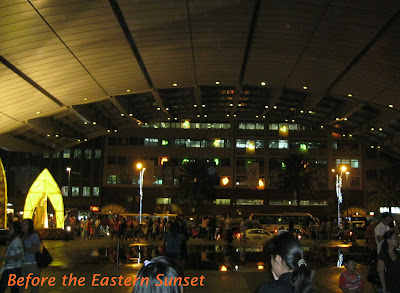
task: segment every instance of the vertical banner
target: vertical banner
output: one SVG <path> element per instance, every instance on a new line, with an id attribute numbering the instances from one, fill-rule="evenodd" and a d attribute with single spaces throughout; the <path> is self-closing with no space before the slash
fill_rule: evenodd
<path id="1" fill-rule="evenodd" d="M 1 159 L 0 160 L 0 229 L 5 229 L 7 226 L 7 202 L 8 204 L 7 195 L 7 185 L 5 172 Z"/>
<path id="2" fill-rule="evenodd" d="M 259 163 L 248 163 L 247 166 L 247 186 L 251 188 L 256 188 L 258 187 L 259 173 Z"/>

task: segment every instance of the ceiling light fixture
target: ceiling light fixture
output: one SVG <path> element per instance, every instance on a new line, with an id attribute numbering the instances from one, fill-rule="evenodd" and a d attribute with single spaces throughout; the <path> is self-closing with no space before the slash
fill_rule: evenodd
<path id="1" fill-rule="evenodd" d="M 231 115 L 228 114 L 225 116 L 229 117 Z"/>
<path id="2" fill-rule="evenodd" d="M 54 136 L 59 137 L 59 135 L 57 134 Z"/>
<path id="3" fill-rule="evenodd" d="M 170 111 L 169 110 L 168 106 L 166 109 L 165 107 L 166 111 Z"/>
<path id="4" fill-rule="evenodd" d="M 207 106 L 205 105 L 204 103 L 202 106 L 203 108 Z"/>
<path id="5" fill-rule="evenodd" d="M 98 124 L 94 121 L 93 124 L 94 125 Z"/>
<path id="6" fill-rule="evenodd" d="M 304 113 L 304 111 L 302 110 L 300 110 L 300 113 Z"/>
<path id="7" fill-rule="evenodd" d="M 270 107 L 267 105 L 266 104 L 265 109 L 268 109 Z"/>
<path id="8" fill-rule="evenodd" d="M 196 108 L 197 106 L 197 104 L 192 105 Z"/>
<path id="9" fill-rule="evenodd" d="M 134 115 L 132 113 L 128 113 L 130 114 L 128 115 L 132 117 Z"/>
<path id="10" fill-rule="evenodd" d="M 348 97 L 352 97 L 354 96 L 350 93 L 348 93 L 347 95 Z"/>
<path id="11" fill-rule="evenodd" d="M 169 117 L 166 119 L 170 120 L 172 118 Z"/>
<path id="12" fill-rule="evenodd" d="M 87 123 L 89 122 L 84 122 L 85 125 L 89 124 Z"/>
<path id="13" fill-rule="evenodd" d="M 264 116 L 263 114 L 263 118 L 266 118 L 265 114 Z"/>
<path id="14" fill-rule="evenodd" d="M 261 82 L 261 85 L 264 86 L 267 84 L 265 82 Z"/>
<path id="15" fill-rule="evenodd" d="M 207 118 L 207 115 L 204 115 L 205 118 Z"/>
<path id="16" fill-rule="evenodd" d="M 279 107 L 275 106 L 272 108 L 276 109 Z"/>
<path id="17" fill-rule="evenodd" d="M 309 88 L 307 86 L 303 86 L 303 90 L 307 90 Z"/>
<path id="18" fill-rule="evenodd" d="M 336 118 L 337 121 L 341 119 L 337 117 Z"/>
<path id="19" fill-rule="evenodd" d="M 371 127 L 371 131 L 374 131 L 375 130 L 374 127 Z"/>
<path id="20" fill-rule="evenodd" d="M 395 107 L 391 104 L 389 104 L 389 107 L 391 108 Z"/>
<path id="21" fill-rule="evenodd" d="M 214 82 L 218 85 L 221 83 L 218 81 Z"/>
<path id="22" fill-rule="evenodd" d="M 121 116 L 124 117 L 126 115 L 123 113 L 121 113 Z"/>
<path id="23" fill-rule="evenodd" d="M 235 106 L 231 103 L 230 106 L 231 107 Z"/>
<path id="24" fill-rule="evenodd" d="M 383 131 L 383 128 L 379 128 L 379 131 Z"/>
<path id="25" fill-rule="evenodd" d="M 39 111 L 37 111 L 36 114 L 41 114 L 41 112 Z"/>
<path id="26" fill-rule="evenodd" d="M 82 140 L 78 139 L 76 140 L 79 142 Z"/>
<path id="27" fill-rule="evenodd" d="M 50 137 L 52 135 L 48 134 L 47 133 L 47 137 Z"/>
<path id="28" fill-rule="evenodd" d="M 87 98 L 82 99 L 85 101 L 86 101 L 89 99 Z"/>
<path id="29" fill-rule="evenodd" d="M 241 107 L 242 105 L 243 104 L 238 104 L 238 107 Z"/>
<path id="30" fill-rule="evenodd" d="M 349 134 L 349 137 L 352 137 L 352 134 Z"/>
<path id="31" fill-rule="evenodd" d="M 125 90 L 128 92 L 131 92 L 131 90 L 129 89 Z"/>
<path id="32" fill-rule="evenodd" d="M 344 121 L 347 121 L 347 118 L 344 118 Z"/>
<path id="33" fill-rule="evenodd" d="M 177 83 L 173 83 L 173 86 L 176 87 L 179 85 Z"/>
<path id="34" fill-rule="evenodd" d="M 259 118 L 258 114 L 257 116 L 256 114 L 256 118 Z"/>
<path id="35" fill-rule="evenodd" d="M 175 120 L 179 119 L 175 117 L 174 120 Z"/>
<path id="36" fill-rule="evenodd" d="M 322 129 L 325 127 L 322 125 L 319 127 Z"/>
<path id="37" fill-rule="evenodd" d="M 234 114 L 234 117 L 236 117 L 236 114 Z"/>
<path id="38" fill-rule="evenodd" d="M 116 133 L 119 131 L 116 129 L 113 131 Z"/>
<path id="39" fill-rule="evenodd" d="M 200 118 L 200 115 L 198 113 L 197 117 Z"/>
<path id="40" fill-rule="evenodd" d="M 292 121 L 293 122 L 295 122 L 294 118 Z"/>

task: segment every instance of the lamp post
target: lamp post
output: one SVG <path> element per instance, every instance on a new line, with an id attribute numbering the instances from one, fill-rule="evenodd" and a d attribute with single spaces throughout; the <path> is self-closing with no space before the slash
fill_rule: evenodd
<path id="1" fill-rule="evenodd" d="M 68 173 L 68 188 L 67 195 L 70 196 L 71 196 L 71 183 L 70 185 L 71 181 L 70 183 L 71 179 L 71 168 L 69 167 L 67 167 L 66 170 Z"/>
<path id="2" fill-rule="evenodd" d="M 142 221 L 142 215 L 143 197 L 143 178 L 145 170 L 146 170 L 141 163 L 139 163 L 135 166 L 138 167 L 136 168 L 140 170 L 139 181 L 140 202 L 139 217 L 139 223 L 143 222 Z"/>
<path id="3" fill-rule="evenodd" d="M 342 190 L 342 179 L 344 171 L 348 176 L 349 172 L 345 172 L 347 171 L 347 167 L 343 165 L 340 168 L 340 174 L 339 171 L 336 175 L 335 188 L 336 186 L 336 193 L 338 200 L 338 227 L 340 231 L 341 227 L 340 205 L 343 201 Z M 336 172 L 335 169 L 332 169 L 332 172 Z"/>

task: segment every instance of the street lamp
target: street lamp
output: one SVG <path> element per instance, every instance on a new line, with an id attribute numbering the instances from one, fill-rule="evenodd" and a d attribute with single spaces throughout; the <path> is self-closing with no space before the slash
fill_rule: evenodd
<path id="1" fill-rule="evenodd" d="M 342 176 L 344 172 L 347 175 L 350 173 L 345 171 L 347 171 L 347 167 L 344 165 L 343 164 L 340 168 L 340 174 L 339 171 L 336 175 L 336 180 L 335 184 L 336 189 L 336 193 L 338 200 L 338 226 L 340 231 L 341 227 L 340 205 L 343 201 L 342 190 Z M 335 169 L 332 169 L 332 172 L 335 172 Z"/>
<path id="2" fill-rule="evenodd" d="M 66 170 L 68 173 L 68 185 L 67 192 L 67 196 L 71 196 L 71 183 L 70 185 L 71 181 L 70 183 L 71 177 L 71 168 L 69 167 L 67 167 Z"/>
<path id="3" fill-rule="evenodd" d="M 140 170 L 139 182 L 140 190 L 139 189 L 140 195 L 140 201 L 139 218 L 139 223 L 143 222 L 142 221 L 142 214 L 143 196 L 143 179 L 144 173 L 146 169 L 146 168 L 143 167 L 142 163 L 137 163 L 136 167 Z"/>

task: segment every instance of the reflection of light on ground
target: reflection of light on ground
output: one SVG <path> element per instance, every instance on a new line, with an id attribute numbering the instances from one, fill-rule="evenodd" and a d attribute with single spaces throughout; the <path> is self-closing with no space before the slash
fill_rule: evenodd
<path id="1" fill-rule="evenodd" d="M 126 264 L 126 267 L 133 268 L 141 269 L 140 268 L 144 265 L 141 263 L 135 263 L 131 264 Z"/>

